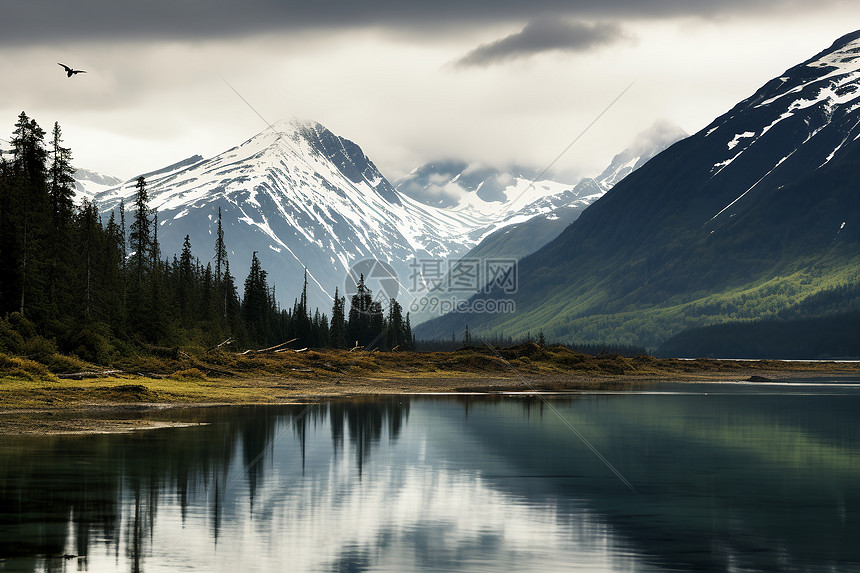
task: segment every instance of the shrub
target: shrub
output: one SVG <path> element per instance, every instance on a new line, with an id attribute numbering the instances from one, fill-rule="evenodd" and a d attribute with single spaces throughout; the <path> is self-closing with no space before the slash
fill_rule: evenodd
<path id="1" fill-rule="evenodd" d="M 7 319 L 0 319 L 0 351 L 12 354 L 20 354 L 24 342 L 24 338 L 12 325 Z"/>
<path id="2" fill-rule="evenodd" d="M 36 336 L 36 328 L 34 324 L 20 313 L 17 312 L 10 314 L 7 320 L 11 327 L 19 333 L 24 339 Z"/>
<path id="3" fill-rule="evenodd" d="M 205 374 L 197 368 L 190 368 L 188 369 L 181 370 L 174 372 L 172 376 L 176 378 L 191 379 L 205 379 Z"/>
<path id="4" fill-rule="evenodd" d="M 20 349 L 19 353 L 29 359 L 35 360 L 44 364 L 50 360 L 53 355 L 57 353 L 57 346 L 53 341 L 37 335 L 25 339 Z"/>
<path id="5" fill-rule="evenodd" d="M 48 368 L 52 373 L 72 373 L 85 371 L 91 368 L 89 364 L 75 357 L 56 353 L 45 359 L 39 361 Z"/>
<path id="6" fill-rule="evenodd" d="M 103 335 L 86 328 L 76 334 L 71 341 L 71 346 L 74 350 L 73 353 L 80 358 L 92 363 L 105 364 L 110 360 L 112 352 L 112 347 L 109 341 Z"/>
<path id="7" fill-rule="evenodd" d="M 57 380 L 46 367 L 32 360 L 10 356 L 0 353 L 0 373 L 7 376 L 18 378 L 23 378 L 29 380 Z"/>

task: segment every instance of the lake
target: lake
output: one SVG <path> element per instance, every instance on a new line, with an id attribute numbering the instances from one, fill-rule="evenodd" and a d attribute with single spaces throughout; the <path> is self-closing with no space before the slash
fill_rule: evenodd
<path id="1" fill-rule="evenodd" d="M 659 384 L 623 392 L 552 395 L 494 395 L 407 396 L 333 401 L 311 405 L 174 410 L 149 415 L 195 422 L 194 426 L 109 435 L 4 438 L 0 443 L 0 571 L 540 571 L 860 571 L 860 384 Z"/>

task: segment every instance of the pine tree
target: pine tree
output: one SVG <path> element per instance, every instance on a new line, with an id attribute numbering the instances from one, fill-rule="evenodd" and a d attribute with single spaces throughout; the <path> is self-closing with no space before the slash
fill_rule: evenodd
<path id="1" fill-rule="evenodd" d="M 191 301 L 192 291 L 194 287 L 190 236 L 186 235 L 184 240 L 181 254 L 178 263 L 178 286 L 177 293 L 179 301 L 179 306 L 180 316 L 184 325 L 189 327 L 191 320 Z"/>
<path id="2" fill-rule="evenodd" d="M 78 218 L 78 250 L 81 260 L 78 266 L 79 272 L 76 282 L 80 287 L 81 295 L 77 297 L 80 301 L 82 317 L 89 322 L 93 317 L 96 297 L 95 293 L 98 280 L 96 274 L 99 258 L 99 244 L 100 227 L 98 219 L 98 210 L 93 203 L 85 202 L 80 210 Z"/>
<path id="3" fill-rule="evenodd" d="M 207 263 L 202 275 L 200 305 L 200 315 L 204 320 L 209 321 L 218 316 L 217 311 L 217 301 L 213 294 L 215 291 L 214 277 L 211 263 Z"/>
<path id="4" fill-rule="evenodd" d="M 62 139 L 59 124 L 55 122 L 52 137 L 51 165 L 48 173 L 52 228 L 50 234 L 48 254 L 50 259 L 47 278 L 48 306 L 50 315 L 56 317 L 61 312 L 59 308 L 67 298 L 66 294 L 73 279 L 73 270 L 70 265 L 70 236 L 69 227 L 71 223 L 74 206 L 74 169 L 71 165 L 71 150 L 61 145 Z"/>
<path id="5" fill-rule="evenodd" d="M 111 211 L 106 231 L 107 237 L 102 246 L 103 252 L 101 256 L 102 263 L 102 275 L 104 279 L 104 284 L 102 290 L 108 324 L 118 325 L 123 324 L 125 319 L 124 276 L 125 263 L 124 258 L 124 244 L 123 229 L 116 222 L 115 212 Z M 125 216 L 121 212 L 121 217 Z"/>
<path id="6" fill-rule="evenodd" d="M 145 325 L 149 331 L 151 315 L 149 305 L 152 299 L 152 293 L 147 294 L 146 290 L 147 282 L 151 277 L 151 273 L 154 268 L 152 261 L 152 223 L 148 201 L 148 195 L 144 178 L 139 176 L 136 185 L 136 191 L 134 203 L 135 210 L 129 236 L 132 251 L 130 259 L 129 272 L 128 318 L 129 322 L 128 327 L 131 332 L 138 331 Z"/>
<path id="7" fill-rule="evenodd" d="M 43 195 L 47 178 L 46 162 L 47 158 L 47 152 L 44 146 L 44 139 L 45 133 L 34 119 L 29 118 L 22 110 L 15 126 L 12 139 L 13 175 L 25 178 L 33 190 L 41 189 Z"/>
<path id="8" fill-rule="evenodd" d="M 151 253 L 150 251 L 151 258 L 150 262 L 152 270 L 154 271 L 161 258 L 160 244 L 158 238 L 158 213 L 157 209 L 153 209 L 153 234 L 151 244 Z"/>
<path id="9" fill-rule="evenodd" d="M 75 170 L 71 164 L 71 149 L 62 146 L 62 134 L 59 124 L 55 122 L 52 135 L 52 159 L 49 172 L 50 184 L 50 193 L 52 218 L 55 229 L 59 229 L 66 225 L 70 222 L 74 204 L 73 200 L 75 192 L 74 185 L 74 178 Z"/>
<path id="10" fill-rule="evenodd" d="M 224 236 L 222 224 L 222 218 L 221 207 L 218 207 L 218 213 L 215 251 L 215 258 L 216 262 L 215 271 L 215 281 L 220 284 L 222 276 L 222 271 L 227 260 L 227 252 L 224 240 Z"/>
<path id="11" fill-rule="evenodd" d="M 120 236 L 119 246 L 121 254 L 121 269 L 120 267 L 122 310 L 123 314 L 127 311 L 128 277 L 128 249 L 127 232 L 125 212 L 125 201 L 121 198 L 119 207 L 120 219 Z"/>
<path id="12" fill-rule="evenodd" d="M 301 344 L 311 344 L 312 321 L 310 315 L 307 300 L 307 284 L 308 274 L 305 268 L 302 293 L 299 300 L 295 303 L 292 318 L 294 325 L 294 337 L 298 338 Z"/>
<path id="13" fill-rule="evenodd" d="M 389 302 L 389 308 L 388 315 L 385 327 L 385 333 L 384 348 L 391 349 L 402 345 L 404 341 L 404 328 L 402 312 L 402 308 L 396 299 L 391 298 Z"/>
<path id="14" fill-rule="evenodd" d="M 149 216 L 148 196 L 145 179 L 141 176 L 137 180 L 134 204 L 135 210 L 134 218 L 130 228 L 130 239 L 131 247 L 133 250 L 131 263 L 132 271 L 137 291 L 142 289 L 148 265 L 150 259 L 152 222 Z"/>
<path id="15" fill-rule="evenodd" d="M 244 325 L 242 324 L 241 307 L 234 278 L 230 271 L 229 261 L 226 261 L 222 287 L 223 293 L 223 317 L 228 333 L 233 335 L 238 340 L 243 340 L 247 335 Z"/>
<path id="16" fill-rule="evenodd" d="M 415 350 L 416 346 L 415 342 L 415 338 L 411 328 L 410 313 L 407 312 L 404 327 L 404 338 L 406 345 L 406 349 L 411 350 Z"/>
<path id="17" fill-rule="evenodd" d="M 47 152 L 44 146 L 44 131 L 22 111 L 16 124 L 11 143 L 13 159 L 11 168 L 13 177 L 12 198 L 12 218 L 16 220 L 16 240 L 19 263 L 17 275 L 20 295 L 18 309 L 23 315 L 34 302 L 37 308 L 44 298 L 44 291 L 41 284 L 43 265 L 38 256 L 48 224 L 49 206 L 48 194 L 46 190 L 47 173 L 46 166 Z M 16 276 L 9 276 L 8 280 L 15 280 Z"/>
<path id="18" fill-rule="evenodd" d="M 346 334 L 345 311 L 345 297 L 341 297 L 337 288 L 336 289 L 333 301 L 331 324 L 329 331 L 329 339 L 331 347 L 341 349 L 347 346 Z"/>
<path id="19" fill-rule="evenodd" d="M 18 266 L 17 262 L 18 256 L 16 241 L 17 234 L 12 191 L 12 170 L 11 165 L 0 153 L 0 277 L 4 277 L 0 282 L 0 314 L 5 314 L 12 311 L 18 288 Z"/>
<path id="20" fill-rule="evenodd" d="M 346 327 L 347 335 L 347 342 L 350 347 L 354 344 L 361 346 L 369 344 L 381 330 L 374 332 L 374 314 L 378 312 L 380 320 L 382 315 L 381 308 L 377 309 L 378 303 L 373 303 L 372 292 L 366 285 L 362 273 L 356 286 L 356 294 L 352 295 L 348 322 Z"/>
<path id="21" fill-rule="evenodd" d="M 257 255 L 257 250 L 252 253 L 252 261 L 248 276 L 245 281 L 244 288 L 244 294 L 242 302 L 242 313 L 251 341 L 256 344 L 262 344 L 269 340 L 271 322 L 273 311 L 270 292 L 267 283 L 267 273 L 263 270 Z"/>

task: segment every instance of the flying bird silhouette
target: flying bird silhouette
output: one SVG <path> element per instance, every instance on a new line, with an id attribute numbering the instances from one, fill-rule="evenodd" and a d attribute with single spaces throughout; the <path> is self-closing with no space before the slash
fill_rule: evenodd
<path id="1" fill-rule="evenodd" d="M 85 73 L 87 72 L 83 70 L 77 70 L 73 69 L 66 65 L 61 63 L 57 64 L 64 68 L 67 74 L 67 77 L 71 78 L 74 74 Z"/>

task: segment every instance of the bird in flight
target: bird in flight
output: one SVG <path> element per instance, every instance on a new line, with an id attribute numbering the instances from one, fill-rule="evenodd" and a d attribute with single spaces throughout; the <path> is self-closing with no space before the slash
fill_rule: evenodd
<path id="1" fill-rule="evenodd" d="M 67 77 L 71 78 L 74 74 L 85 73 L 87 72 L 83 70 L 77 70 L 73 69 L 66 65 L 61 63 L 57 64 L 64 68 L 67 74 Z"/>

